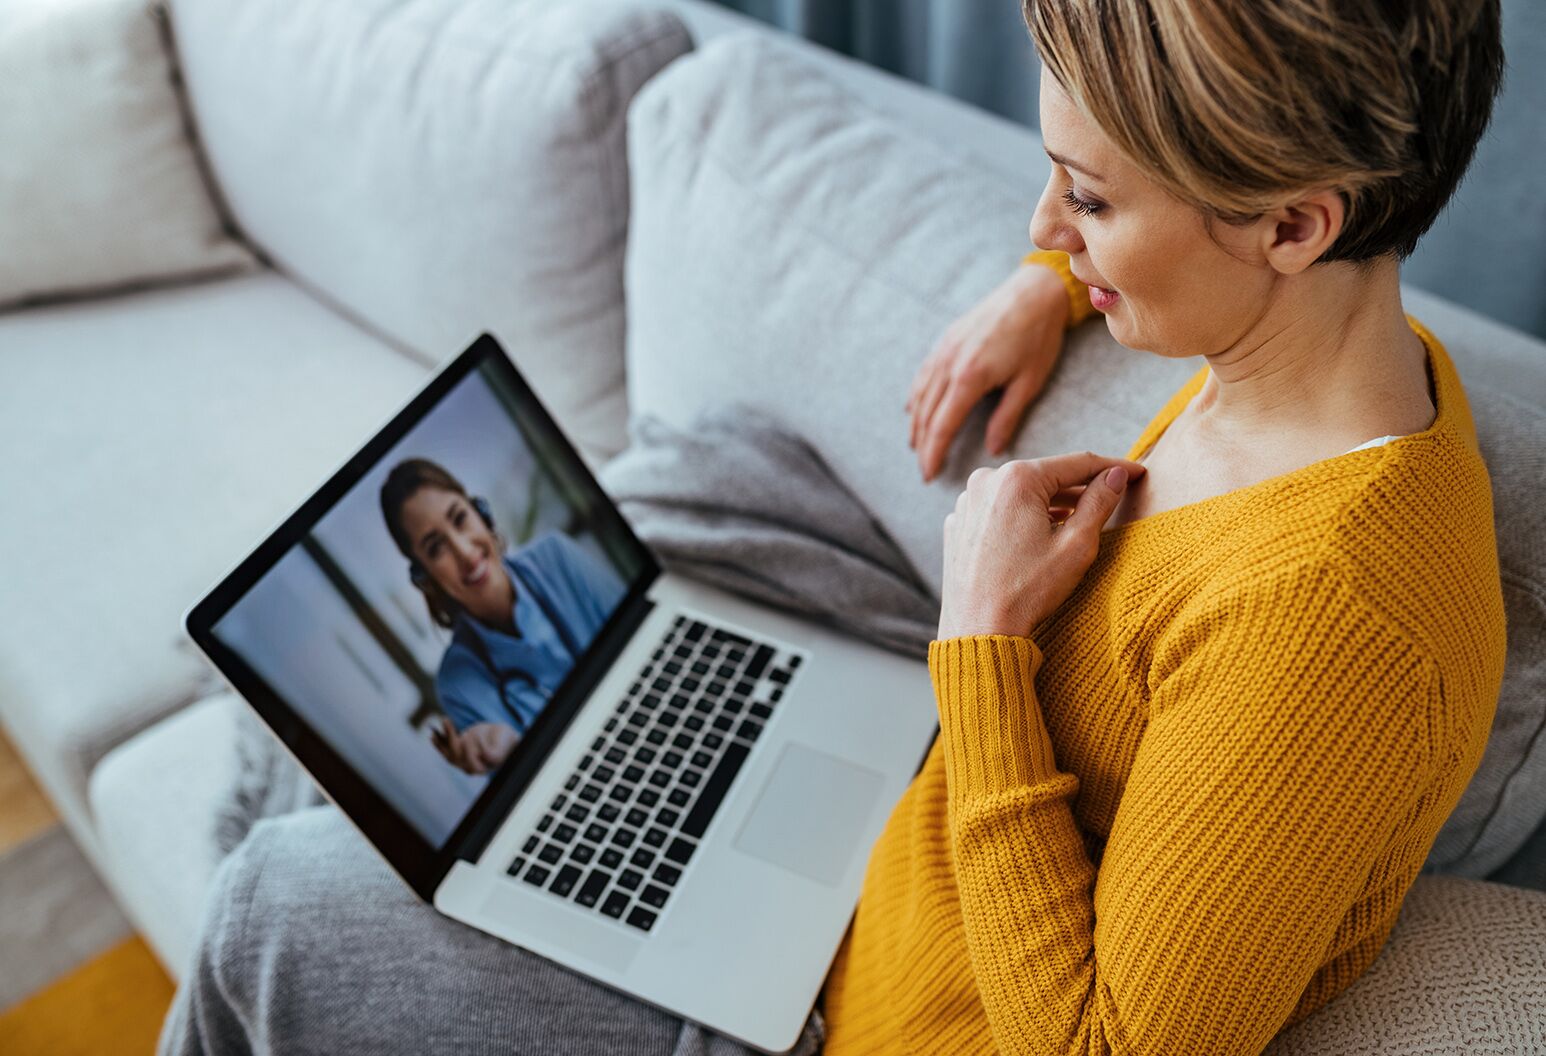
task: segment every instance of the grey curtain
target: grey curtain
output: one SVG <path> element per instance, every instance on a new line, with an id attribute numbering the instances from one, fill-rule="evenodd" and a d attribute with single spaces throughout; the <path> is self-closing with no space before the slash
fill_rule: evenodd
<path id="1" fill-rule="evenodd" d="M 1546 0 L 1504 0 L 1504 40 L 1510 66 L 1492 126 L 1459 193 L 1405 267 L 1403 279 L 1491 317 L 1546 338 Z M 1016 0 L 717 0 L 723 4 L 870 63 L 1028 125 L 1036 126 L 1038 66 Z"/>

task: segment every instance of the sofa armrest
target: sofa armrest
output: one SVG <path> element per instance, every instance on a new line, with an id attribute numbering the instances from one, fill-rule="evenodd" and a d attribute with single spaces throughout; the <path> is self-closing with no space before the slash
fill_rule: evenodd
<path id="1" fill-rule="evenodd" d="M 1422 1054 L 1426 1056 L 1546 1052 L 1546 892 L 1444 875 L 1421 875 L 1411 887 L 1388 943 L 1369 970 L 1321 1011 L 1279 1035 L 1265 1051 L 1266 1056 L 1370 1056 L 1374 1054 Z"/>

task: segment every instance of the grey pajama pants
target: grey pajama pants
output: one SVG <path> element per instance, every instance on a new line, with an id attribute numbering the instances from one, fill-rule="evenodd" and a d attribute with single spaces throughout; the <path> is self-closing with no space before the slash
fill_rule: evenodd
<path id="1" fill-rule="evenodd" d="M 160 1041 L 160 1053 L 223 1056 L 252 1053 L 382 1056 L 395 1053 L 512 1054 L 658 1054 L 662 1056 L 746 1056 L 753 1051 L 440 915 L 416 898 L 333 807 L 319 807 L 259 823 L 219 869 L 208 900 L 195 957 L 175 998 Z M 823 1039 L 819 1015 L 813 1015 L 793 1053 L 815 1056 Z"/>

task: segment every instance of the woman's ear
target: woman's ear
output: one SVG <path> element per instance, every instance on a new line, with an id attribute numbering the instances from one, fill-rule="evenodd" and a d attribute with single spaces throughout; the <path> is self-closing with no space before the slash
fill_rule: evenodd
<path id="1" fill-rule="evenodd" d="M 1287 275 L 1298 274 L 1317 261 L 1336 242 L 1346 220 L 1347 204 L 1340 192 L 1329 190 L 1318 192 L 1268 213 L 1262 248 L 1268 263 L 1279 273 Z"/>

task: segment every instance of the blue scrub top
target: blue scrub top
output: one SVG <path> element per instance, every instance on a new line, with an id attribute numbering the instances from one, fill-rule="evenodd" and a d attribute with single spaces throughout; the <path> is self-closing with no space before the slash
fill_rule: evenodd
<path id="1" fill-rule="evenodd" d="M 627 592 L 616 572 L 562 532 L 554 532 L 534 540 L 501 560 L 513 575 L 516 597 L 513 613 L 518 637 L 487 626 L 463 612 L 457 615 L 450 644 L 440 663 L 435 684 L 440 703 L 458 731 L 480 722 L 498 722 L 526 731 Z"/>

